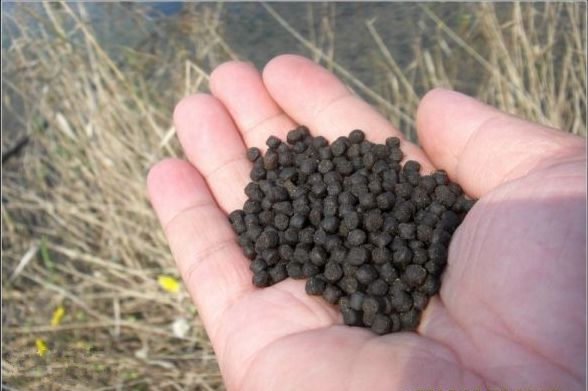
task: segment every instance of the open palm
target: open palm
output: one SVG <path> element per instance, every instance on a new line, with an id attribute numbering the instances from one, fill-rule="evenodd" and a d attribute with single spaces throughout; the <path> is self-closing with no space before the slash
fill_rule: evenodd
<path id="1" fill-rule="evenodd" d="M 401 146 L 410 159 L 419 160 L 426 172 L 441 167 L 472 196 L 480 199 L 455 234 L 449 250 L 449 259 L 440 295 L 430 301 L 416 334 L 407 332 L 377 336 L 367 329 L 344 327 L 337 310 L 320 299 L 306 295 L 303 281 L 286 280 L 265 290 L 252 287 L 248 261 L 242 254 L 225 215 L 243 205 L 251 165 L 244 156 L 247 146 L 262 147 L 270 134 L 283 137 L 298 124 L 308 125 L 312 132 L 332 140 L 358 127 L 364 130 L 371 141 L 383 142 L 387 136 L 402 136 L 378 113 L 352 93 L 328 71 L 303 58 L 286 54 L 269 62 L 261 76 L 250 64 L 234 62 L 221 65 L 211 76 L 212 95 L 200 94 L 183 99 L 175 110 L 174 121 L 188 161 L 173 159 L 162 161 L 151 170 L 148 180 L 150 195 L 183 278 L 197 306 L 215 350 L 228 390 L 340 390 L 497 389 L 567 390 L 582 389 L 585 382 L 586 281 L 584 244 L 586 203 L 585 151 L 584 140 L 503 114 L 468 97 L 450 91 L 434 90 L 424 98 L 417 114 L 417 127 L 423 149 L 404 141 Z"/>

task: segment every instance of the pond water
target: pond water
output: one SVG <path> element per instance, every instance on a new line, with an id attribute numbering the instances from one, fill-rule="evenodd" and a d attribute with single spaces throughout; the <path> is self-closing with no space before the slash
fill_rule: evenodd
<path id="1" fill-rule="evenodd" d="M 453 27 L 458 26 L 471 18 L 472 8 L 466 4 L 447 3 L 429 4 L 420 4 L 412 2 L 359 2 L 325 3 L 286 2 L 282 3 L 270 3 L 272 8 L 305 38 L 320 43 L 323 49 L 329 47 L 329 39 L 332 40 L 335 59 L 366 84 L 373 83 L 373 61 L 378 49 L 366 26 L 367 21 L 372 22 L 389 50 L 401 67 L 406 66 L 414 57 L 413 45 L 417 44 L 425 47 L 434 45 L 426 39 L 435 28 L 434 23 L 425 14 L 421 6 L 430 7 L 444 22 Z M 221 21 L 223 37 L 240 58 L 248 60 L 261 67 L 274 56 L 284 53 L 295 53 L 310 55 L 310 51 L 283 28 L 260 2 L 228 2 L 221 5 Z M 85 3 L 89 20 L 106 48 L 114 48 L 139 42 L 163 20 L 168 27 L 176 21 L 180 23 L 181 13 L 186 4 L 179 2 L 142 3 L 153 10 L 142 22 L 141 28 L 129 28 L 124 21 L 112 23 L 113 14 L 111 5 L 107 3 Z M 9 15 L 16 8 L 16 3 L 2 3 L 3 11 Z M 3 17 L 3 33 L 12 30 L 8 18 Z M 41 4 L 29 3 L 25 5 L 43 13 Z M 8 47 L 10 34 L 3 34 L 2 48 Z M 42 23 L 36 21 L 30 28 L 38 28 Z M 127 8 L 136 7 L 134 3 L 127 3 Z"/>
<path id="2" fill-rule="evenodd" d="M 412 2 L 354 2 L 332 3 L 270 3 L 272 8 L 304 37 L 315 42 L 325 42 L 321 48 L 329 48 L 328 39 L 332 38 L 335 59 L 361 80 L 368 85 L 375 81 L 373 69 L 374 57 L 378 55 L 378 49 L 366 26 L 367 21 L 371 21 L 400 67 L 406 66 L 414 57 L 413 45 L 418 44 L 424 46 L 433 45 L 427 39 L 428 33 L 435 29 L 435 25 L 425 14 L 420 4 Z M 259 69 L 272 58 L 283 53 L 295 53 L 309 55 L 310 51 L 279 24 L 276 20 L 259 2 L 229 2 L 222 5 L 223 36 L 231 48 L 243 59 L 253 62 Z M 464 4 L 426 4 L 446 23 L 451 26 L 456 26 L 471 17 L 471 8 Z M 176 3 L 152 4 L 155 9 L 171 17 L 181 10 L 181 4 Z M 324 24 L 328 18 L 328 27 Z"/>

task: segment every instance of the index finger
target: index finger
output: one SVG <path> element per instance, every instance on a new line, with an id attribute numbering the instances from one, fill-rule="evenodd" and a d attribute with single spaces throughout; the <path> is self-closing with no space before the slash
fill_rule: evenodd
<path id="1" fill-rule="evenodd" d="M 213 344 L 217 344 L 216 333 L 228 308 L 254 289 L 247 261 L 237 243 L 234 234 L 226 216 L 216 203 L 204 180 L 197 170 L 187 162 L 175 159 L 168 159 L 160 162 L 151 169 L 148 178 L 148 187 L 150 199 L 165 233 L 178 268 L 195 303 Z"/>

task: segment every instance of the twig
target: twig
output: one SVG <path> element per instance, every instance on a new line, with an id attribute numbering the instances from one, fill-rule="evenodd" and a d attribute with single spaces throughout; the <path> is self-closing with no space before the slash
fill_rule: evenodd
<path id="1" fill-rule="evenodd" d="M 2 154 L 2 164 L 6 163 L 9 159 L 17 155 L 20 151 L 23 148 L 28 144 L 29 140 L 29 136 L 23 136 L 22 138 L 17 141 L 14 145 L 4 152 Z"/>
<path id="2" fill-rule="evenodd" d="M 29 249 L 23 256 L 14 270 L 12 274 L 9 279 L 9 281 L 13 281 L 24 269 L 37 253 L 39 247 L 38 243 L 33 243 Z"/>

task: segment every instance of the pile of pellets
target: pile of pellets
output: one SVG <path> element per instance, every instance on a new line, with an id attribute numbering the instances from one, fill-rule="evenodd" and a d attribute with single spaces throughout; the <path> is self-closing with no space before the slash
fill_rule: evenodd
<path id="1" fill-rule="evenodd" d="M 287 278 L 306 279 L 306 294 L 320 296 L 329 303 L 338 305 L 345 325 L 369 327 L 378 334 L 417 329 L 422 312 L 431 297 L 439 291 L 442 273 L 447 263 L 448 248 L 452 235 L 475 202 L 465 196 L 460 186 L 449 181 L 446 172 L 439 170 L 428 175 L 421 175 L 419 162 L 407 161 L 401 166 L 404 157 L 398 137 L 389 137 L 384 144 L 376 144 L 366 140 L 363 130 L 353 130 L 348 137 L 340 137 L 330 144 L 323 136 L 312 137 L 306 127 L 300 126 L 288 133 L 286 143 L 274 136 L 268 137 L 265 155 L 256 146 L 247 150 L 247 158 L 254 164 L 250 174 L 251 181 L 244 190 L 248 198 L 242 209 L 230 212 L 229 219 L 245 255 L 251 260 L 250 269 L 253 273 L 253 285 L 266 288 Z"/>

